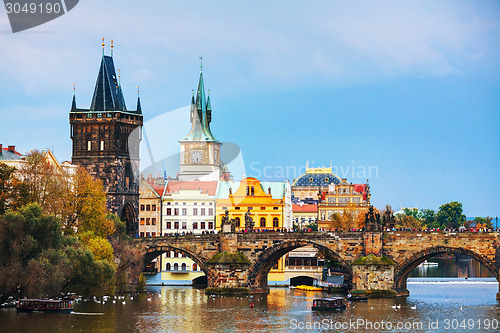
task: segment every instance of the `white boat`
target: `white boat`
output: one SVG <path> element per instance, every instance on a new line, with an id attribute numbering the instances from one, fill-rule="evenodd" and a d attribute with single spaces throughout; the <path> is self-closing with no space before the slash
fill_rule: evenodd
<path id="1" fill-rule="evenodd" d="M 428 262 L 426 259 L 425 261 L 420 264 L 420 265 L 427 266 L 438 266 L 439 264 L 435 262 Z"/>

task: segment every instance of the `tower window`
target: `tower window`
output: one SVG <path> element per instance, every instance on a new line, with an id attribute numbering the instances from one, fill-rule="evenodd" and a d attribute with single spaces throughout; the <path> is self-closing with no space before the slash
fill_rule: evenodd
<path id="1" fill-rule="evenodd" d="M 90 151 L 91 149 L 91 142 L 89 139 L 87 142 L 87 150 Z"/>
<path id="2" fill-rule="evenodd" d="M 250 189 L 248 185 L 246 188 L 246 195 L 248 196 L 250 193 Z"/>
<path id="3" fill-rule="evenodd" d="M 100 150 L 103 151 L 104 149 L 104 140 L 101 140 L 100 143 Z"/>
<path id="4" fill-rule="evenodd" d="M 254 186 L 252 186 L 251 189 L 251 195 L 254 196 L 255 195 Z"/>

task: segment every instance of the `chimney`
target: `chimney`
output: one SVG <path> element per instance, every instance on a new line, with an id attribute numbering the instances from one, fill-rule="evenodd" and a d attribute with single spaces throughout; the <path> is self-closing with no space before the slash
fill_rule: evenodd
<path id="1" fill-rule="evenodd" d="M 8 151 L 11 152 L 15 152 L 15 146 L 8 146 Z"/>

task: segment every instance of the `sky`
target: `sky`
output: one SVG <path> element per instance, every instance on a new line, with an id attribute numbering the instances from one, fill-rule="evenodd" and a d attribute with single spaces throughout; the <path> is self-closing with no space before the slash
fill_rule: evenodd
<path id="1" fill-rule="evenodd" d="M 338 175 L 354 183 L 370 181 L 373 205 L 381 209 L 389 203 L 397 210 L 402 206 L 436 209 L 450 201 L 461 201 L 466 216 L 500 216 L 500 3 L 496 1 L 251 1 L 102 1 L 86 0 L 64 15 L 43 25 L 17 33 L 12 33 L 4 6 L 0 8 L 0 144 L 15 146 L 21 153 L 50 147 L 60 161 L 71 160 L 68 116 L 75 83 L 77 107 L 89 108 L 102 54 L 101 37 L 106 39 L 105 53 L 109 54 L 110 39 L 114 40 L 114 66 L 121 71 L 121 82 L 128 108 L 134 110 L 139 86 L 146 133 L 150 143 L 164 155 L 178 154 L 178 142 L 190 130 L 188 107 L 192 90 L 197 88 L 202 55 L 205 88 L 210 89 L 213 111 L 212 132 L 219 141 L 241 148 L 238 170 L 232 170 L 236 176 L 253 176 L 263 180 L 294 180 L 308 167 L 332 166 Z M 150 162 L 143 159 L 140 167 L 145 170 Z"/>

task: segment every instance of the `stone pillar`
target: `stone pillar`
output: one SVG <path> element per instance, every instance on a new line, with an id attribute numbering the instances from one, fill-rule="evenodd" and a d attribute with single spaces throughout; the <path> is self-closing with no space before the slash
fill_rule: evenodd
<path id="1" fill-rule="evenodd" d="M 379 257 L 382 253 L 382 246 L 383 248 L 382 237 L 383 233 L 381 232 L 364 232 L 363 235 L 364 255 L 368 255 L 371 253 Z"/>
<path id="2" fill-rule="evenodd" d="M 362 294 L 371 297 L 396 297 L 396 292 L 394 289 L 394 271 L 395 263 L 385 256 L 377 257 L 373 254 L 368 254 L 370 255 L 358 257 L 352 264 L 353 273 L 352 282 L 353 285 L 351 293 L 356 294 Z"/>
<path id="3" fill-rule="evenodd" d="M 246 294 L 250 294 L 251 292 L 247 282 L 248 268 L 251 262 L 240 252 L 230 253 L 227 250 L 216 254 L 206 263 L 210 271 L 210 279 L 208 279 L 208 285 L 205 291 L 208 294 L 237 295 Z"/>

